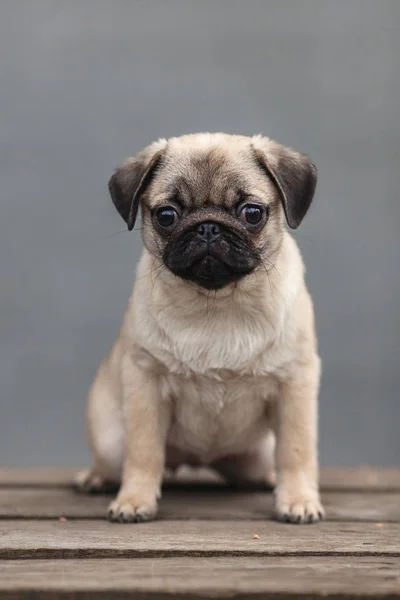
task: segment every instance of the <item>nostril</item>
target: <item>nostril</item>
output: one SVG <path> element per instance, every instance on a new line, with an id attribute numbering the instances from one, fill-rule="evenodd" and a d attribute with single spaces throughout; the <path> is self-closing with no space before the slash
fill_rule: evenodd
<path id="1" fill-rule="evenodd" d="M 197 229 L 198 233 L 201 237 L 204 237 L 206 232 L 206 228 L 204 224 L 200 224 Z"/>
<path id="2" fill-rule="evenodd" d="M 217 236 L 220 234 L 220 229 L 218 225 L 216 224 L 211 224 L 210 229 L 212 236 L 216 237 Z"/>

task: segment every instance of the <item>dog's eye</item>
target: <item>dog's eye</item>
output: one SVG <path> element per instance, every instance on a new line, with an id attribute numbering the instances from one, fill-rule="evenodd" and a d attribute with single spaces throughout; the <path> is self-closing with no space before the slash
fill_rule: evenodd
<path id="1" fill-rule="evenodd" d="M 265 212 L 263 207 L 259 205 L 255 204 L 247 204 L 241 208 L 239 216 L 241 219 L 243 221 L 249 225 L 258 225 L 262 220 L 264 216 Z"/>
<path id="2" fill-rule="evenodd" d="M 155 212 L 155 217 L 159 226 L 163 228 L 169 228 L 173 226 L 176 222 L 178 218 L 178 213 L 174 208 L 170 206 L 165 206 L 167 207 L 162 207 L 158 208 Z"/>

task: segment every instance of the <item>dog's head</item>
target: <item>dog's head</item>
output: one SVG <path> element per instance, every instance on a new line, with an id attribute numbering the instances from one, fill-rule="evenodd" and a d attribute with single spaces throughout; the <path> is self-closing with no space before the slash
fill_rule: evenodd
<path id="1" fill-rule="evenodd" d="M 290 228 L 297 228 L 308 210 L 314 194 L 317 177 L 316 169 L 307 157 L 262 136 L 249 137 L 220 134 L 196 134 L 155 142 L 122 165 L 110 179 L 109 190 L 115 206 L 131 230 L 134 226 L 140 203 L 142 207 L 144 242 L 149 252 L 160 259 L 170 271 L 181 278 L 193 282 L 206 289 L 219 289 L 246 276 L 261 267 L 267 269 L 279 248 L 283 233 L 282 229 L 283 213 Z"/>

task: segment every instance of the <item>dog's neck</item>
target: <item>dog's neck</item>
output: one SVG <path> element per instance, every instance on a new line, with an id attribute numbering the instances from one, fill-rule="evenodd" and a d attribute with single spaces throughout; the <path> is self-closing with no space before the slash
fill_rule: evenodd
<path id="1" fill-rule="evenodd" d="M 274 264 L 267 272 L 263 269 L 248 276 L 236 284 L 215 292 L 201 291 L 194 285 L 181 280 L 162 267 L 160 263 L 145 250 L 140 261 L 131 302 L 126 317 L 131 340 L 167 366 L 171 370 L 187 368 L 198 373 L 221 369 L 229 369 L 236 372 L 246 370 L 250 364 L 282 335 L 293 302 L 299 292 L 303 275 L 302 261 L 294 240 L 287 234 Z M 286 260 L 289 252 L 291 260 Z"/>
<path id="2" fill-rule="evenodd" d="M 131 302 L 125 317 L 125 330 L 128 334 L 128 344 L 144 351 L 166 367 L 170 371 L 182 373 L 193 372 L 203 374 L 216 373 L 221 370 L 243 373 L 251 371 L 259 364 L 266 352 L 271 350 L 284 334 L 290 320 L 291 309 L 303 282 L 303 269 L 301 257 L 294 240 L 287 234 L 274 264 L 268 272 L 261 270 L 252 274 L 231 288 L 209 293 L 198 290 L 195 286 L 177 278 L 166 270 L 145 250 L 140 261 Z"/>

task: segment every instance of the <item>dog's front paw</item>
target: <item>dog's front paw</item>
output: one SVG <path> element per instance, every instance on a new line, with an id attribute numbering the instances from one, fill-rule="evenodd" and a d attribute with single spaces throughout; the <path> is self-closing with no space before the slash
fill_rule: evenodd
<path id="1" fill-rule="evenodd" d="M 109 505 L 108 516 L 110 521 L 122 523 L 138 523 L 153 520 L 157 513 L 157 498 L 143 498 L 143 496 L 137 495 L 120 495 Z"/>
<path id="2" fill-rule="evenodd" d="M 292 491 L 288 492 L 287 490 L 278 488 L 276 492 L 276 515 L 279 521 L 297 524 L 308 523 L 314 523 L 325 518 L 325 512 L 321 504 L 318 493 L 313 490 L 296 493 Z"/>

